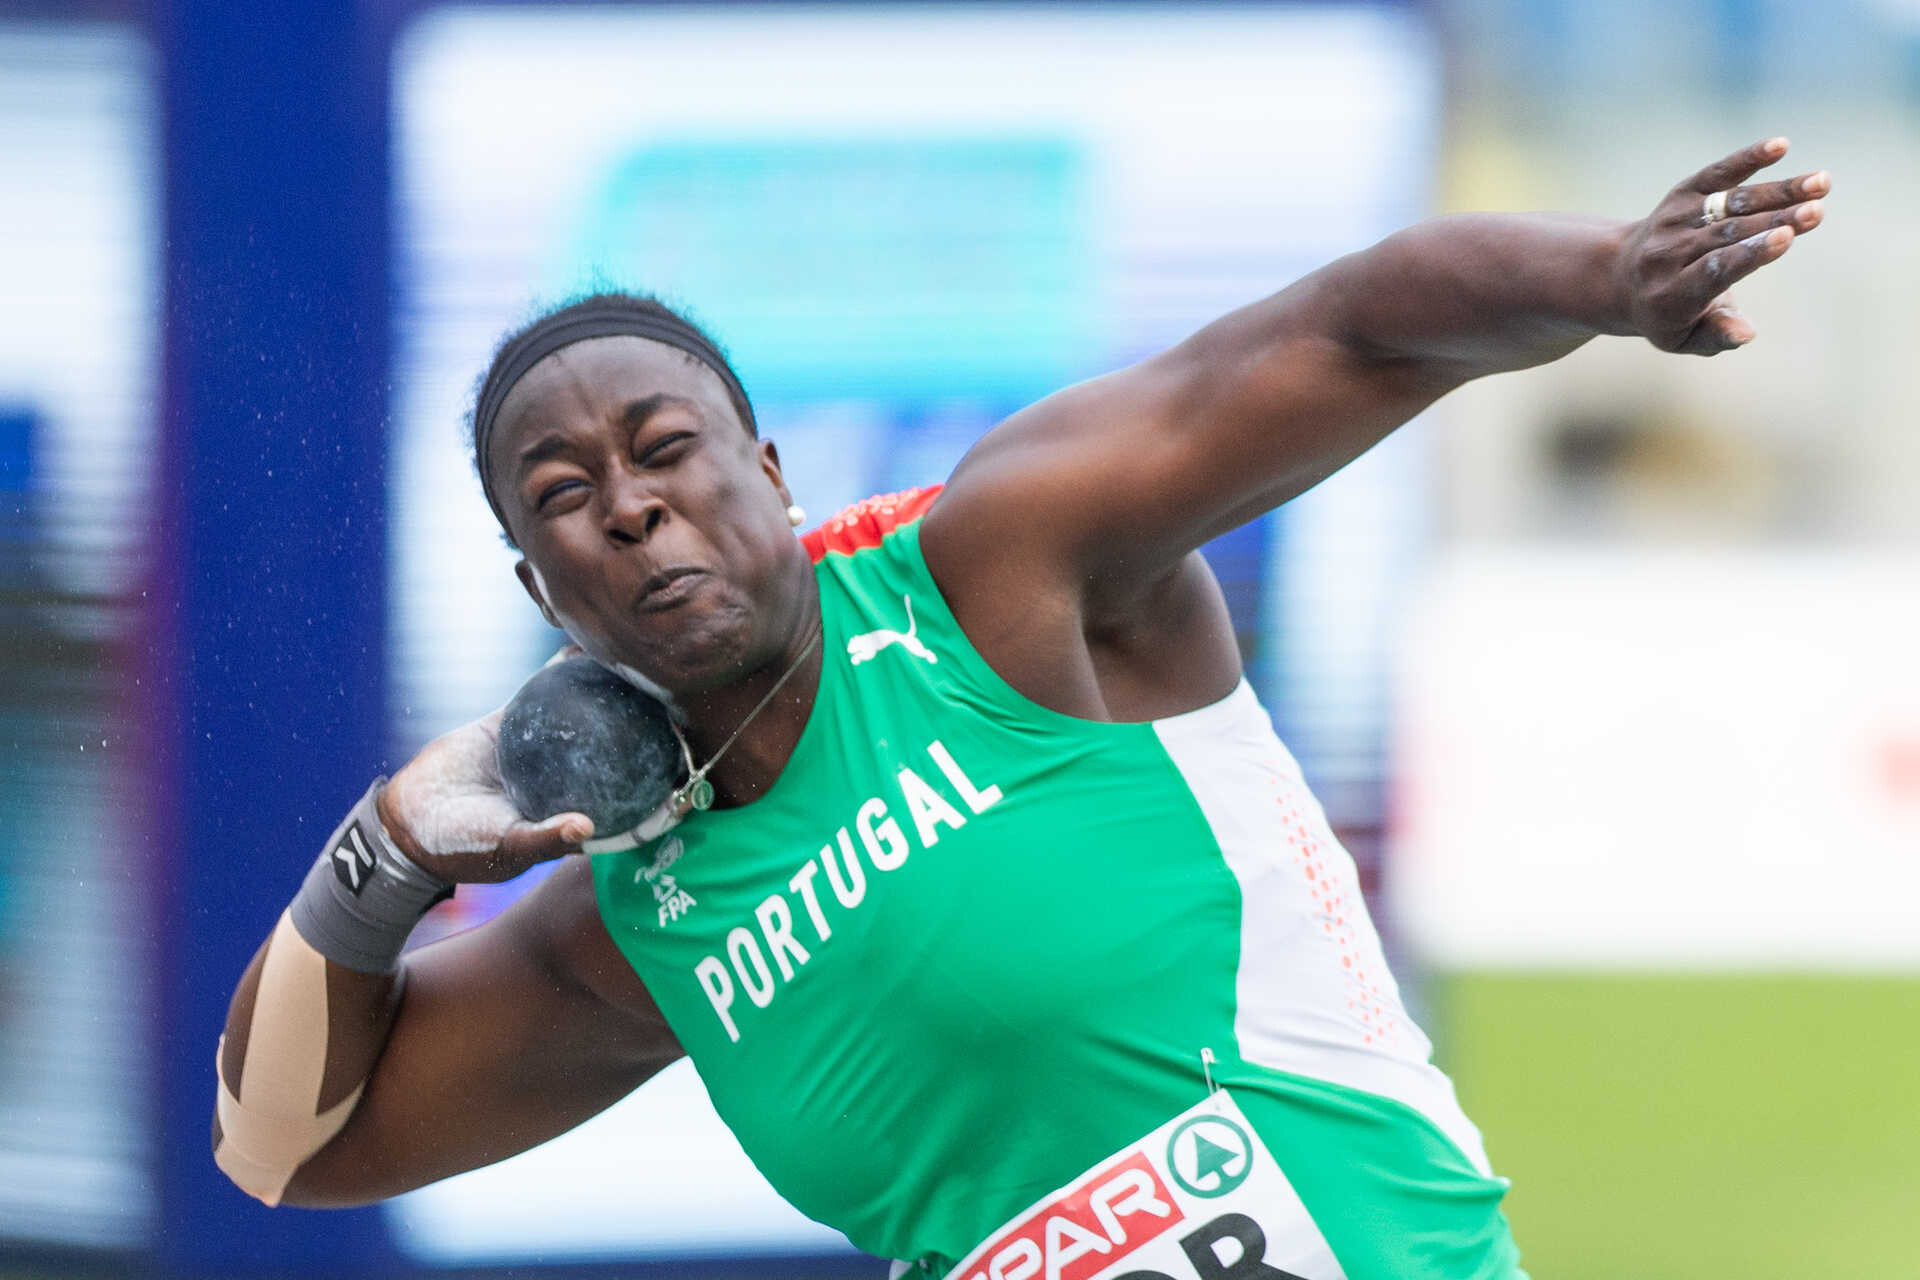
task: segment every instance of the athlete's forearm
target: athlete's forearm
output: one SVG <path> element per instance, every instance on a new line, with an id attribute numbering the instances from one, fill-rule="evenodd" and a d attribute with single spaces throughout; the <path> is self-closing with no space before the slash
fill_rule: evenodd
<path id="1" fill-rule="evenodd" d="M 1184 343 L 1104 385 L 1096 380 L 1058 398 L 1093 423 L 1136 418 L 1191 452 L 1155 463 L 1151 488 L 1165 498 L 1142 506 L 1143 478 L 1090 505 L 1088 555 L 1095 563 L 1167 566 L 1154 552 L 1184 552 L 1318 484 L 1455 387 L 1481 375 L 1540 364 L 1567 354 L 1599 333 L 1627 331 L 1616 277 L 1634 225 L 1549 215 L 1470 215 L 1425 222 L 1307 275 L 1280 292 L 1208 324 Z M 1123 450 L 1129 457 L 1147 454 L 1155 445 L 1140 441 Z M 1130 514 L 1116 523 L 1104 514 L 1109 509 Z M 1170 486 L 1164 476 L 1189 478 Z M 1103 425 L 1102 439 L 1119 438 Z"/>
<path id="2" fill-rule="evenodd" d="M 1631 334 L 1622 273 L 1623 256 L 1633 224 L 1613 220 L 1549 214 L 1470 214 L 1423 222 L 1326 268 L 1331 335 L 1369 361 L 1425 367 L 1436 379 L 1453 385 L 1486 374 L 1535 366 L 1564 356 L 1599 333 Z"/>
<path id="3" fill-rule="evenodd" d="M 296 896 L 249 967 L 233 997 L 219 1051 L 213 1146 L 216 1163 L 244 1190 L 270 1205 L 279 1203 L 296 1171 L 345 1127 L 389 1035 L 398 1005 L 400 950 L 418 917 L 450 887 L 421 870 L 398 851 L 374 812 L 375 785 L 336 830 Z"/>
<path id="4" fill-rule="evenodd" d="M 280 1203 L 295 1172 L 343 1128 L 384 1046 L 399 1005 L 399 973 L 365 974 L 330 962 L 307 946 L 284 913 L 276 930 L 256 954 L 234 993 L 219 1050 L 220 1096 L 213 1137 L 216 1161 L 241 1188 L 270 1204 Z M 261 1003 L 263 981 L 272 999 Z"/>
<path id="5" fill-rule="evenodd" d="M 484 924 L 408 953 L 400 1001 L 359 1104 L 341 1131 L 301 1166 L 286 1187 L 282 1203 L 318 1208 L 366 1205 L 516 1154 L 572 1128 L 613 1103 L 682 1054 L 676 1040 L 601 921 L 590 862 L 570 858 L 504 912 Z"/>

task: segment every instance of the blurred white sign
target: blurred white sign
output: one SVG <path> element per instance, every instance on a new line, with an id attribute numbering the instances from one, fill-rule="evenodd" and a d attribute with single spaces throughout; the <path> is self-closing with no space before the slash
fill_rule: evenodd
<path id="1" fill-rule="evenodd" d="M 1398 716 L 1400 791 L 1387 889 L 1395 918 L 1421 957 L 1443 968 L 1543 966 L 1920 970 L 1920 560 L 1850 555 L 1556 553 L 1463 553 L 1435 575 L 1405 634 Z"/>

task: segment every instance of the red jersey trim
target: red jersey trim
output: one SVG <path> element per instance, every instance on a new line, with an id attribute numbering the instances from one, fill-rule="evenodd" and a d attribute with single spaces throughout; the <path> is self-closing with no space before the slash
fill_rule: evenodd
<path id="1" fill-rule="evenodd" d="M 802 542 L 813 562 L 818 563 L 830 552 L 849 554 L 879 545 L 892 530 L 921 518 L 942 489 L 941 484 L 867 498 L 843 510 L 817 528 L 803 535 Z"/>

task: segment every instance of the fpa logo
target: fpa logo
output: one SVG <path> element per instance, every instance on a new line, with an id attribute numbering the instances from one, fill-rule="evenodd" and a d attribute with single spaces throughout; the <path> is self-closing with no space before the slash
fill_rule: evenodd
<path id="1" fill-rule="evenodd" d="M 1220 1115 L 1199 1115 L 1186 1120 L 1171 1134 L 1166 1153 L 1166 1163 L 1175 1182 L 1188 1193 L 1203 1198 L 1216 1198 L 1232 1192 L 1246 1180 L 1254 1166 L 1254 1147 L 1251 1137 L 1234 1121 Z"/>
<path id="2" fill-rule="evenodd" d="M 645 882 L 650 886 L 658 908 L 658 925 L 663 928 L 689 911 L 698 903 L 694 896 L 680 888 L 670 870 L 684 853 L 684 845 L 677 836 L 670 836 L 659 845 L 652 863 L 635 871 L 634 883 Z"/>

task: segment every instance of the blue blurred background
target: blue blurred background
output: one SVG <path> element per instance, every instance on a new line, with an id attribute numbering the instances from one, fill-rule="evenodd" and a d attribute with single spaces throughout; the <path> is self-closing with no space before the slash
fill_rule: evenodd
<path id="1" fill-rule="evenodd" d="M 1830 225 L 1740 292 L 1760 342 L 1710 363 L 1603 340 L 1556 366 L 1465 388 L 1311 495 L 1211 546 L 1253 679 L 1357 859 L 1399 970 L 1513 1190 L 1509 1212 L 1535 1276 L 1905 1274 L 1920 1183 L 1920 581 L 1919 284 L 1920 6 L 1909 0 L 1299 4 L 224 4 L 0 1 L 0 1082 L 0 1275 L 884 1275 L 778 1201 L 716 1122 L 684 1064 L 548 1148 L 365 1212 L 266 1211 L 227 1184 L 208 1156 L 213 1047 L 233 983 L 341 811 L 427 739 L 498 704 L 557 642 L 520 593 L 465 456 L 461 419 L 495 340 L 539 305 L 597 285 L 645 288 L 690 308 L 729 349 L 813 519 L 869 493 L 939 480 L 982 430 L 1037 395 L 1160 349 L 1209 319 L 1424 215 L 1463 208 L 1570 209 L 1631 218 L 1705 161 L 1773 132 L 1796 141 L 1788 166 L 1836 173 Z M 464 890 L 421 930 L 429 938 L 482 921 L 526 885 Z"/>

